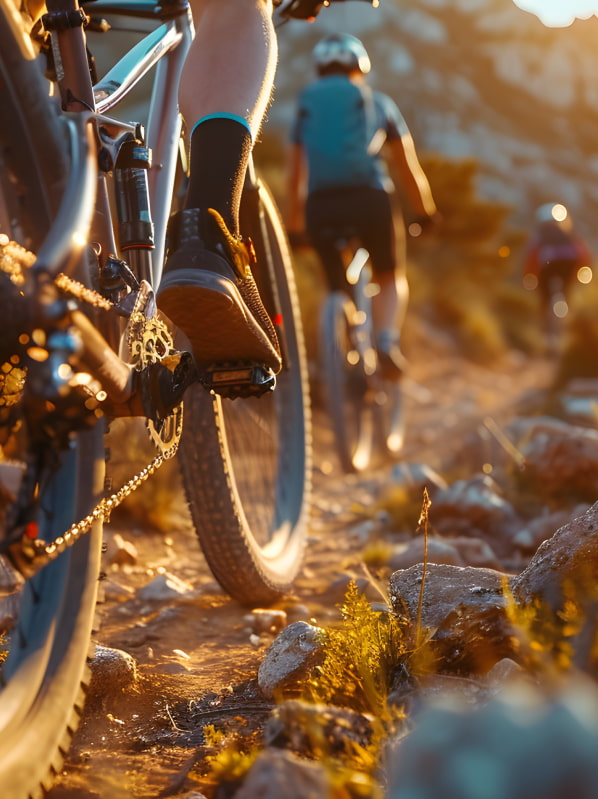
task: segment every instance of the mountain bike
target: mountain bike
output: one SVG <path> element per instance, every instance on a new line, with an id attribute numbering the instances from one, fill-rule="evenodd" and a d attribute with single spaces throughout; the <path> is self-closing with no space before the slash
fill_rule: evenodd
<path id="1" fill-rule="evenodd" d="M 329 293 L 322 306 L 320 324 L 320 378 L 325 406 L 331 421 L 337 453 L 342 469 L 349 473 L 363 470 L 377 461 L 396 457 L 402 448 L 404 434 L 404 419 L 400 381 L 383 379 L 378 366 L 371 312 L 371 297 L 375 287 L 373 283 L 368 251 L 357 244 L 351 230 L 330 231 L 330 237 L 341 254 L 345 265 L 345 286 Z"/>
<path id="2" fill-rule="evenodd" d="M 185 179 L 185 139 L 176 99 L 182 65 L 193 36 L 192 18 L 185 0 L 97 0 L 83 9 L 69 0 L 49 0 L 42 25 L 30 31 L 15 0 L 0 0 L 0 438 L 5 466 L 15 466 L 20 479 L 5 509 L 0 547 L 4 568 L 14 577 L 4 590 L 19 608 L 3 629 L 0 706 L 0 791 L 3 799 L 43 796 L 59 769 L 81 714 L 87 678 L 86 664 L 100 570 L 102 527 L 112 512 L 168 459 L 177 456 L 196 533 L 211 570 L 226 591 L 242 603 L 269 603 L 288 591 L 301 564 L 310 486 L 310 415 L 303 339 L 287 241 L 273 198 L 251 165 L 248 171 L 241 212 L 242 234 L 253 242 L 257 257 L 254 276 L 280 339 L 284 365 L 277 377 L 257 365 L 219 365 L 201 371 L 180 342 L 182 337 L 157 310 L 154 294 L 162 268 L 168 219 L 177 206 L 179 179 Z M 156 455 L 118 488 L 105 484 L 105 433 L 112 419 L 144 419 Z M 92 57 L 95 38 L 110 37 L 119 27 L 140 30 L 138 40 L 98 79 Z M 151 96 L 146 125 L 117 114 L 142 78 L 150 82 Z"/>
<path id="3" fill-rule="evenodd" d="M 523 286 L 529 290 L 537 290 L 539 294 L 539 310 L 543 333 L 545 340 L 547 353 L 554 356 L 558 354 L 574 300 L 577 284 L 586 285 L 592 281 L 594 273 L 590 265 L 584 265 L 578 268 L 574 262 L 565 260 L 556 260 L 549 263 L 541 264 L 538 274 L 529 273 L 524 275 Z"/>

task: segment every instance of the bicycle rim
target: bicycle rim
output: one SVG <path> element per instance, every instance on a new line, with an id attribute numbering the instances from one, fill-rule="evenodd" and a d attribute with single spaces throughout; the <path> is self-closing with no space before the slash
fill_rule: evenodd
<path id="1" fill-rule="evenodd" d="M 348 473 L 363 470 L 369 465 L 372 452 L 373 422 L 368 396 L 368 383 L 362 354 L 355 340 L 353 322 L 356 312 L 353 302 L 341 292 L 334 292 L 326 299 L 321 316 L 321 337 L 320 348 L 322 363 L 321 376 L 327 412 L 331 421 L 337 451 L 341 466 Z"/>
<path id="2" fill-rule="evenodd" d="M 26 799 L 43 796 L 60 769 L 81 713 L 101 551 L 101 524 L 95 524 L 91 532 L 26 583 L 14 599 L 15 628 L 2 639 L 2 649 L 9 652 L 1 668 L 0 715 L 0 786 L 3 799 Z M 17 35 L 9 4 L 4 1 L 0 8 L 0 231 L 29 249 L 35 250 L 46 234 L 59 194 L 66 159 L 60 126 L 48 99 L 47 86 L 34 60 L 24 58 L 26 37 Z M 72 439 L 69 449 L 59 453 L 52 451 L 52 465 L 39 471 L 39 511 L 37 521 L 41 538 L 50 541 L 91 510 L 103 485 L 103 431 L 100 425 Z"/>
<path id="3" fill-rule="evenodd" d="M 310 485 L 311 430 L 304 345 L 289 251 L 277 209 L 267 189 L 261 184 L 246 199 L 242 211 L 243 234 L 250 236 L 256 249 L 258 265 L 255 274 L 262 298 L 272 317 L 282 323 L 278 328 L 284 364 L 275 391 L 256 399 L 223 400 L 210 395 L 199 386 L 193 386 L 185 396 L 185 422 L 179 457 L 185 490 L 195 528 L 206 559 L 216 579 L 231 596 L 244 604 L 271 603 L 289 590 L 302 563 Z"/>

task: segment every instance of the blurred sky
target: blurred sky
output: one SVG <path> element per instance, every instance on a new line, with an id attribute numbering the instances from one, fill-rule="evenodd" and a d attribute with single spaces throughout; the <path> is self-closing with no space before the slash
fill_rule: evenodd
<path id="1" fill-rule="evenodd" d="M 525 10 L 530 11 L 538 16 L 544 24 L 551 26 L 566 26 L 572 23 L 575 17 L 587 18 L 594 14 L 598 15 L 598 0 L 514 0 L 515 4 Z"/>

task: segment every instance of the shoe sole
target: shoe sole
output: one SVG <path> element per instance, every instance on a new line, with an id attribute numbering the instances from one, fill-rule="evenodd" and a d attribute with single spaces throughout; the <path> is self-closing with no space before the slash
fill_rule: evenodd
<path id="1" fill-rule="evenodd" d="M 280 358 L 264 332 L 247 307 L 234 282 L 217 274 L 195 270 L 177 270 L 176 274 L 164 275 L 157 294 L 158 308 L 169 317 L 189 338 L 196 362 L 199 366 L 238 361 L 249 361 L 265 365 L 276 371 L 280 368 Z"/>

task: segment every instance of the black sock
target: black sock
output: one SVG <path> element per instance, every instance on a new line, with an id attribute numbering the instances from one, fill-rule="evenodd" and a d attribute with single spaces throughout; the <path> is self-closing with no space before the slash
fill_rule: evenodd
<path id="1" fill-rule="evenodd" d="M 233 235 L 239 236 L 239 204 L 252 143 L 250 132 L 241 122 L 227 118 L 210 118 L 198 124 L 191 135 L 190 178 L 184 205 L 185 209 L 198 208 L 205 210 L 212 208 L 219 212 Z"/>

